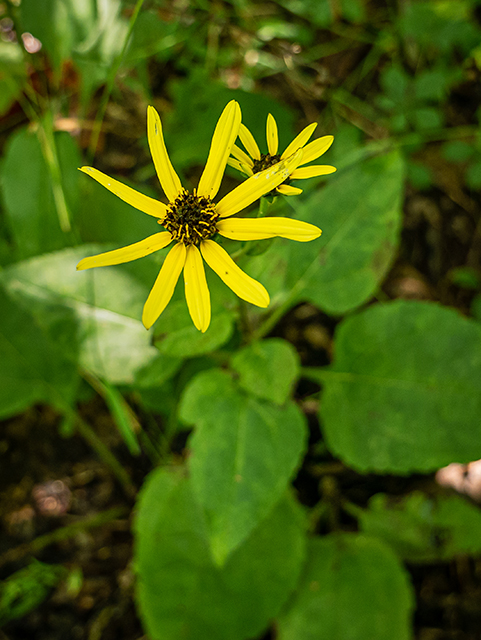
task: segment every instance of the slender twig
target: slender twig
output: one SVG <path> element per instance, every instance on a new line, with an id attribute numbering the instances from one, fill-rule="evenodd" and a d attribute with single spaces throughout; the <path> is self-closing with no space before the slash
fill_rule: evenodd
<path id="1" fill-rule="evenodd" d="M 0 567 L 10 562 L 16 562 L 24 556 L 37 553 L 46 547 L 54 543 L 74 537 L 78 533 L 87 529 L 101 526 L 128 514 L 128 509 L 124 507 L 116 507 L 101 513 L 85 518 L 36 538 L 30 542 L 18 546 L 9 550 L 0 557 Z"/>
<path id="2" fill-rule="evenodd" d="M 79 433 L 95 451 L 99 457 L 111 470 L 121 485 L 126 495 L 130 498 L 136 497 L 136 489 L 131 480 L 128 474 L 122 465 L 111 451 L 103 442 L 87 422 L 84 421 L 79 415 L 75 413 L 75 423 Z"/>
<path id="3" fill-rule="evenodd" d="M 136 21 L 142 7 L 144 0 L 137 0 L 134 10 L 130 19 L 129 25 L 122 49 L 117 57 L 110 70 L 104 90 L 101 99 L 99 107 L 93 126 L 89 146 L 88 154 L 89 162 L 92 163 L 95 155 L 106 110 L 117 74 L 124 58 Z"/>

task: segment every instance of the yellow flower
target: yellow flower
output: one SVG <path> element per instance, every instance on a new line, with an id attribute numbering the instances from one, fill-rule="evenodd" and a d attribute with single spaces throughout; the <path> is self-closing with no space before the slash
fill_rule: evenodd
<path id="1" fill-rule="evenodd" d="M 197 189 L 190 192 L 184 189 L 170 161 L 164 142 L 160 117 L 153 107 L 148 107 L 148 142 L 159 181 L 169 201 L 167 205 L 132 189 L 91 167 L 81 167 L 83 171 L 130 205 L 155 218 L 166 229 L 131 245 L 81 260 L 77 266 L 77 270 L 120 264 L 146 256 L 175 242 L 165 259 L 143 309 L 142 322 L 148 330 L 169 303 L 182 270 L 184 274 L 185 294 L 189 311 L 195 327 L 204 333 L 208 329 L 211 316 L 210 298 L 202 258 L 240 298 L 261 307 L 268 307 L 269 295 L 263 286 L 240 269 L 223 248 L 212 239 L 217 234 L 236 240 L 257 240 L 279 236 L 303 242 L 320 237 L 321 230 L 310 224 L 285 218 L 228 219 L 283 182 L 302 160 L 302 151 L 292 154 L 283 161 L 253 176 L 237 187 L 214 205 L 213 199 L 218 192 L 228 158 L 238 134 L 241 121 L 241 111 L 237 102 L 231 101 L 225 108 L 215 128 L 208 158 Z"/>
<path id="2" fill-rule="evenodd" d="M 289 157 L 300 149 L 303 149 L 302 163 L 289 175 L 288 180 L 310 178 L 330 174 L 336 171 L 335 167 L 328 165 L 312 165 L 308 167 L 301 166 L 318 158 L 328 150 L 335 138 L 330 135 L 321 137 L 307 144 L 317 126 L 317 122 L 310 124 L 291 142 L 282 154 L 278 154 L 278 131 L 277 124 L 273 116 L 269 113 L 267 119 L 266 133 L 268 150 L 267 154 L 262 155 L 253 136 L 245 125 L 240 124 L 239 135 L 247 153 L 234 144 L 232 155 L 228 160 L 228 164 L 246 175 L 251 176 Z M 296 195 L 302 193 L 302 189 L 283 183 L 274 190 L 284 195 Z"/>

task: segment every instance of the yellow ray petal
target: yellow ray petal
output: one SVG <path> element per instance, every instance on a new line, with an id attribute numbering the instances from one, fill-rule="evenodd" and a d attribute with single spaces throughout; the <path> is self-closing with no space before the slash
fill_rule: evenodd
<path id="1" fill-rule="evenodd" d="M 166 205 L 161 202 L 147 196 L 110 177 L 94 168 L 85 166 L 78 169 L 90 176 L 111 192 L 135 208 L 151 216 L 162 219 L 166 211 Z"/>
<path id="2" fill-rule="evenodd" d="M 233 157 L 240 161 L 242 163 L 247 165 L 251 167 L 253 167 L 253 160 L 241 149 L 236 145 L 233 145 L 231 153 Z"/>
<path id="3" fill-rule="evenodd" d="M 276 122 L 273 116 L 269 112 L 267 119 L 266 134 L 269 154 L 272 156 L 277 154 L 278 148 L 278 130 Z"/>
<path id="4" fill-rule="evenodd" d="M 302 164 L 306 164 L 311 161 L 316 159 L 325 153 L 333 143 L 334 138 L 331 134 L 317 139 L 311 142 L 304 147 L 304 152 Z"/>
<path id="5" fill-rule="evenodd" d="M 236 295 L 249 302 L 260 307 L 267 307 L 270 301 L 268 292 L 261 284 L 249 276 L 237 266 L 224 249 L 212 240 L 206 240 L 201 243 L 200 247 L 203 258 L 207 263 Z"/>
<path id="6" fill-rule="evenodd" d="M 227 164 L 248 176 L 252 176 L 253 172 L 251 168 L 247 165 L 241 163 L 237 160 L 236 159 L 232 157 L 228 159 Z"/>
<path id="7" fill-rule="evenodd" d="M 210 295 L 206 280 L 203 262 L 200 252 L 194 245 L 190 245 L 187 249 L 184 271 L 185 294 L 188 307 L 192 320 L 196 328 L 202 332 L 205 332 L 209 326 L 211 317 L 211 310 Z"/>
<path id="8" fill-rule="evenodd" d="M 312 123 L 303 129 L 298 135 L 288 146 L 281 156 L 282 159 L 289 157 L 291 155 L 306 144 L 312 135 L 317 126 L 317 123 Z"/>
<path id="9" fill-rule="evenodd" d="M 219 221 L 217 227 L 220 234 L 231 239 L 243 241 L 257 240 L 275 237 L 281 237 L 302 242 L 307 242 L 315 239 L 321 235 L 322 231 L 317 227 L 311 224 L 304 222 L 281 217 L 268 217 L 266 218 L 258 218 L 248 219 L 231 218 Z"/>
<path id="10" fill-rule="evenodd" d="M 249 130 L 245 125 L 241 123 L 239 131 L 239 136 L 243 145 L 252 158 L 256 160 L 260 160 L 261 154 L 257 144 L 253 136 Z"/>
<path id="11" fill-rule="evenodd" d="M 172 241 L 172 237 L 170 233 L 166 231 L 157 233 L 148 237 L 141 241 L 121 248 L 82 259 L 77 266 L 77 270 L 82 270 L 95 267 L 116 265 L 135 260 L 148 255 L 165 247 Z"/>
<path id="12" fill-rule="evenodd" d="M 292 196 L 301 194 L 303 191 L 302 189 L 288 185 L 281 184 L 281 185 L 277 187 L 276 191 L 286 196 Z"/>
<path id="13" fill-rule="evenodd" d="M 169 302 L 172 296 L 179 277 L 185 263 L 186 255 L 186 250 L 185 245 L 181 243 L 176 243 L 166 257 L 152 289 L 144 306 L 142 320 L 144 326 L 148 329 L 154 324 Z"/>
<path id="14" fill-rule="evenodd" d="M 292 172 L 290 177 L 293 179 L 303 179 L 321 176 L 331 174 L 338 170 L 334 167 L 329 165 L 314 165 L 307 167 L 301 167 Z"/>
<path id="15" fill-rule="evenodd" d="M 254 201 L 273 190 L 280 184 L 289 177 L 290 173 L 295 170 L 302 160 L 302 148 L 298 152 L 289 158 L 276 164 L 261 172 L 255 174 L 233 190 L 228 194 L 216 205 L 216 209 L 221 218 L 231 216 L 247 207 Z"/>
<path id="16" fill-rule="evenodd" d="M 228 158 L 231 153 L 234 143 L 238 135 L 239 128 L 241 121 L 241 112 L 239 104 L 232 99 L 225 108 L 218 121 L 214 132 L 206 165 L 200 179 L 197 194 L 200 196 L 207 196 L 213 198 L 218 192 Z"/>
<path id="17" fill-rule="evenodd" d="M 147 128 L 149 145 L 156 172 L 163 190 L 170 202 L 173 201 L 182 190 L 182 184 L 171 163 L 165 145 L 162 130 L 161 120 L 157 112 L 152 106 L 148 106 L 148 126 Z"/>

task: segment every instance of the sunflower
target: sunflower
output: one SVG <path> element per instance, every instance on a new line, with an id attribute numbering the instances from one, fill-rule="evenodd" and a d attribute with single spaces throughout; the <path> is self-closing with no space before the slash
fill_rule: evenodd
<path id="1" fill-rule="evenodd" d="M 300 149 L 303 149 L 302 161 L 294 171 L 289 175 L 288 179 L 276 187 L 275 191 L 284 195 L 296 195 L 302 193 L 302 189 L 292 186 L 288 184 L 291 179 L 305 179 L 330 174 L 336 171 L 335 167 L 328 165 L 312 165 L 308 167 L 301 166 L 317 159 L 329 149 L 334 139 L 332 135 L 323 136 L 307 144 L 318 124 L 313 123 L 304 128 L 299 134 L 288 146 L 282 154 L 278 154 L 278 128 L 274 117 L 269 113 L 267 118 L 266 133 L 268 150 L 268 154 L 262 154 L 252 134 L 244 124 L 240 124 L 239 137 L 247 153 L 237 146 L 233 146 L 231 156 L 228 160 L 228 164 L 248 176 L 252 176 L 288 158 Z"/>
<path id="2" fill-rule="evenodd" d="M 219 118 L 214 132 L 206 165 L 200 179 L 198 187 L 190 192 L 184 189 L 170 161 L 164 142 L 160 117 L 153 107 L 148 107 L 148 142 L 159 181 L 169 202 L 165 204 L 134 190 L 91 167 L 84 167 L 80 169 L 131 206 L 155 218 L 166 229 L 131 245 L 81 260 L 77 266 L 77 270 L 120 264 L 143 257 L 175 243 L 166 257 L 143 309 L 142 322 L 147 329 L 153 325 L 169 302 L 182 271 L 184 275 L 185 297 L 192 320 L 198 330 L 205 332 L 210 324 L 211 313 L 210 296 L 206 280 L 203 259 L 238 297 L 260 307 L 268 307 L 269 295 L 263 286 L 240 269 L 223 248 L 212 239 L 218 234 L 236 240 L 258 240 L 278 236 L 304 242 L 320 237 L 321 230 L 310 224 L 285 218 L 229 219 L 234 215 L 283 182 L 302 160 L 302 150 L 251 177 L 235 188 L 216 204 L 212 201 L 218 192 L 228 158 L 238 134 L 241 121 L 241 112 L 237 101 L 230 101 Z"/>

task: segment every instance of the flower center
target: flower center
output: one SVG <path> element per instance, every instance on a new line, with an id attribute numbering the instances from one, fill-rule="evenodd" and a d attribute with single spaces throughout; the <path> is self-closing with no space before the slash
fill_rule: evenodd
<path id="1" fill-rule="evenodd" d="M 201 241 L 209 239 L 217 233 L 216 223 L 219 217 L 214 205 L 209 197 L 197 195 L 184 190 L 176 199 L 167 206 L 167 212 L 165 217 L 161 223 L 172 235 L 173 239 L 186 245 L 199 245 Z"/>
<path id="2" fill-rule="evenodd" d="M 274 155 L 266 154 L 261 154 L 261 159 L 253 161 L 253 172 L 254 174 L 264 170 L 280 162 L 281 158 L 279 154 Z"/>

